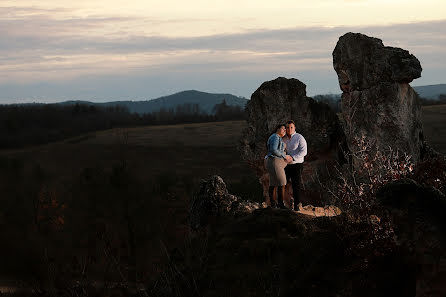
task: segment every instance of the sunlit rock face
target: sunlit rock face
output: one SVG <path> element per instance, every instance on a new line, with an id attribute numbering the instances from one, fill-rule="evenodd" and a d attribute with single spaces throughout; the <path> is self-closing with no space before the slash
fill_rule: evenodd
<path id="1" fill-rule="evenodd" d="M 344 130 L 350 151 L 355 152 L 359 150 L 354 139 L 365 136 L 372 146 L 384 149 L 391 147 L 412 156 L 412 161 L 417 162 L 423 149 L 423 134 L 421 120 L 421 108 L 418 96 L 409 84 L 413 80 L 420 77 L 422 69 L 417 58 L 404 49 L 384 46 L 381 40 L 357 33 L 347 33 L 340 38 L 333 52 L 333 64 L 338 76 L 339 84 L 342 91 L 342 112 L 344 123 Z"/>
<path id="2" fill-rule="evenodd" d="M 294 120 L 296 124 L 296 132 L 301 134 L 305 137 L 308 147 L 308 154 L 305 158 L 305 163 L 303 177 L 304 183 L 308 185 L 318 173 L 319 169 L 325 167 L 326 163 L 338 160 L 339 144 L 342 140 L 343 136 L 337 115 L 326 104 L 318 102 L 306 96 L 306 85 L 297 79 L 280 77 L 274 80 L 265 82 L 252 94 L 251 99 L 247 104 L 248 127 L 243 131 L 240 143 L 240 150 L 243 158 L 255 169 L 263 185 L 265 198 L 267 196 L 268 176 L 263 164 L 263 160 L 266 153 L 266 141 L 278 124 L 283 124 L 289 120 Z M 316 202 L 309 200 L 308 202 Z"/>

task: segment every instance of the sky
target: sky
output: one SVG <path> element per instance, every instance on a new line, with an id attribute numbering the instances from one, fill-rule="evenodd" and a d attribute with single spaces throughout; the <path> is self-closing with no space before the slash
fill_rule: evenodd
<path id="1" fill-rule="evenodd" d="M 332 52 L 340 36 L 348 32 L 356 32 L 382 39 L 384 45 L 404 48 L 419 59 L 423 68 L 422 77 L 412 82 L 412 86 L 446 83 L 446 1 L 442 0 L 278 0 L 274 1 L 256 0 L 191 0 L 187 1 L 171 0 L 158 1 L 148 0 L 0 0 L 0 103 L 57 102 L 68 100 L 87 100 L 97 102 L 121 100 L 147 100 L 191 89 L 214 93 L 229 93 L 248 98 L 264 82 L 280 76 L 299 79 L 307 85 L 307 95 L 312 96 L 318 94 L 341 93 L 332 63 Z"/>

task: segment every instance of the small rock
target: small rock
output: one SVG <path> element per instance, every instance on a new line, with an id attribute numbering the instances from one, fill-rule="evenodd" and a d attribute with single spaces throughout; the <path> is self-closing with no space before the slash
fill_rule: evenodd
<path id="1" fill-rule="evenodd" d="M 305 205 L 307 206 L 299 207 L 298 213 L 304 214 L 309 216 L 318 217 L 328 217 L 337 216 L 341 214 L 343 212 L 337 207 L 332 205 L 328 205 L 324 207 L 316 207 L 312 205 Z"/>
<path id="2" fill-rule="evenodd" d="M 375 224 L 373 225 L 378 225 L 380 222 L 380 218 L 378 216 L 374 215 L 370 215 L 369 218 L 370 223 Z"/>

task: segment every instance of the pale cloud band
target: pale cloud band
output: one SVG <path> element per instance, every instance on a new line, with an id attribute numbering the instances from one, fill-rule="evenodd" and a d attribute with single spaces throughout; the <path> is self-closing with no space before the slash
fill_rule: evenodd
<path id="1" fill-rule="evenodd" d="M 400 47 L 408 50 L 421 60 L 424 75 L 415 84 L 444 83 L 444 75 L 446 68 L 446 20 L 377 26 L 298 27 L 294 28 L 269 30 L 264 29 L 246 30 L 236 33 L 189 37 L 171 37 L 151 35 L 146 30 L 138 30 L 138 26 L 165 23 L 176 26 L 193 22 L 204 24 L 207 20 L 195 19 L 157 20 L 138 16 L 118 17 L 59 18 L 50 16 L 65 13 L 63 9 L 52 10 L 23 8 L 0 8 L 0 102 L 7 103 L 22 101 L 58 101 L 68 99 L 84 99 L 101 101 L 124 99 L 148 99 L 186 89 L 196 89 L 214 92 L 228 92 L 248 97 L 264 81 L 280 76 L 296 77 L 307 84 L 310 95 L 338 91 L 336 75 L 332 68 L 331 54 L 339 37 L 348 31 L 359 32 L 382 39 L 385 45 Z"/>

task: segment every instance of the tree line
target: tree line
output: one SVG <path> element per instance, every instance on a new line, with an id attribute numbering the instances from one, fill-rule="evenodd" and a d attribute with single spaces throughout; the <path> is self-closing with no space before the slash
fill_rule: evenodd
<path id="1" fill-rule="evenodd" d="M 420 98 L 422 106 L 423 105 L 437 105 L 446 104 L 446 94 L 440 94 L 438 98 L 439 99 L 434 99 Z"/>
<path id="2" fill-rule="evenodd" d="M 198 104 L 185 104 L 169 109 L 162 109 L 156 112 L 145 114 L 130 113 L 128 108 L 119 105 L 103 107 L 94 105 L 79 103 L 72 105 L 50 104 L 24 104 L 0 105 L 0 133 L 2 137 L 0 141 L 0 148 L 14 148 L 51 142 L 76 136 L 93 131 L 109 129 L 120 127 L 131 127 L 145 125 L 177 124 L 232 120 L 241 120 L 245 118 L 244 109 L 239 106 L 229 106 L 224 99 L 222 102 L 214 107 L 213 114 L 208 114 L 201 110 Z"/>

